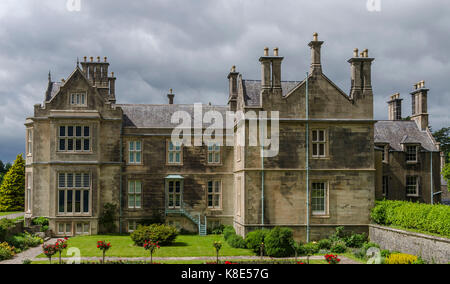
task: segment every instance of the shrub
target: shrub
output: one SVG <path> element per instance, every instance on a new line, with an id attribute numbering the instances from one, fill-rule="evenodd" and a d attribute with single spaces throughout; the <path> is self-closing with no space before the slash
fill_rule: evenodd
<path id="1" fill-rule="evenodd" d="M 335 233 L 330 236 L 329 239 L 333 242 L 341 240 L 345 237 L 344 228 L 343 226 L 338 226 L 340 227 L 336 227 Z"/>
<path id="2" fill-rule="evenodd" d="M 101 214 L 99 219 L 99 223 L 101 227 L 101 232 L 104 233 L 114 233 L 116 230 L 116 221 L 117 205 L 110 203 L 106 203 L 103 208 L 103 210 Z"/>
<path id="3" fill-rule="evenodd" d="M 230 246 L 234 248 L 246 248 L 246 244 L 245 241 L 242 236 L 235 234 L 229 237 L 227 241 Z"/>
<path id="4" fill-rule="evenodd" d="M 423 204 L 401 201 L 378 201 L 371 213 L 371 217 L 374 222 L 381 225 L 392 225 L 402 227 L 406 229 L 413 229 L 422 231 L 441 235 L 446 237 L 450 237 L 450 206 Z"/>
<path id="5" fill-rule="evenodd" d="M 22 251 L 32 247 L 35 247 L 43 243 L 43 240 L 39 237 L 31 235 L 28 233 L 22 233 L 16 235 L 9 238 L 8 238 L 7 242 L 12 246 Z"/>
<path id="6" fill-rule="evenodd" d="M 344 241 L 337 241 L 333 243 L 331 247 L 331 252 L 334 253 L 345 253 L 347 251 L 347 247 Z"/>
<path id="7" fill-rule="evenodd" d="M 418 257 L 416 256 L 411 255 L 407 254 L 403 254 L 399 253 L 401 254 L 392 254 L 386 259 L 385 263 L 388 264 L 413 264 L 418 261 Z"/>
<path id="8" fill-rule="evenodd" d="M 142 247 L 146 241 L 158 242 L 161 245 L 169 245 L 173 243 L 176 238 L 178 234 L 178 230 L 174 227 L 166 225 L 161 225 L 153 224 L 149 226 L 145 226 L 139 225 L 137 229 L 130 235 L 132 239 L 136 246 Z"/>
<path id="9" fill-rule="evenodd" d="M 367 250 L 373 247 L 375 248 L 379 248 L 381 247 L 377 244 L 372 242 L 368 242 L 364 243 L 362 248 L 363 248 L 365 254 L 367 251 Z"/>
<path id="10" fill-rule="evenodd" d="M 329 239 L 323 239 L 318 242 L 318 246 L 320 250 L 330 250 L 332 245 L 332 241 Z"/>
<path id="11" fill-rule="evenodd" d="M 260 253 L 261 244 L 264 243 L 266 237 L 269 231 L 270 230 L 266 230 L 262 229 L 264 230 L 257 230 L 253 231 L 248 234 L 247 235 L 245 240 L 247 249 L 250 249 L 256 253 Z"/>
<path id="12" fill-rule="evenodd" d="M 49 227 L 49 219 L 44 217 L 38 217 L 34 219 L 33 218 L 32 225 L 35 225 L 40 226 L 40 230 L 41 232 L 45 232 L 48 231 Z"/>
<path id="13" fill-rule="evenodd" d="M 14 248 L 9 245 L 8 243 L 4 242 L 2 243 L 0 243 L 0 261 L 3 260 L 11 259 L 14 255 Z"/>
<path id="14" fill-rule="evenodd" d="M 7 212 L 20 211 L 24 209 L 25 190 L 25 161 L 22 156 L 22 154 L 18 154 L 16 159 L 13 165 L 9 170 L 4 177 L 1 185 L 0 186 L 0 212 Z"/>
<path id="15" fill-rule="evenodd" d="M 319 244 L 315 242 L 311 242 L 304 245 L 303 246 L 304 251 L 305 255 L 310 256 L 315 254 L 319 252 L 320 250 Z"/>
<path id="16" fill-rule="evenodd" d="M 345 238 L 345 242 L 347 247 L 356 248 L 361 248 L 365 242 L 367 242 L 368 237 L 364 234 L 353 234 L 349 237 Z"/>
<path id="17" fill-rule="evenodd" d="M 229 237 L 236 234 L 234 227 L 227 225 L 225 226 L 224 227 L 223 233 L 224 235 L 224 239 L 227 240 L 228 240 Z"/>
<path id="18" fill-rule="evenodd" d="M 274 257 L 287 257 L 292 256 L 294 252 L 292 246 L 293 242 L 293 231 L 289 228 L 285 228 L 275 227 L 266 235 L 265 240 L 265 248 L 267 255 Z"/>
<path id="19" fill-rule="evenodd" d="M 211 234 L 218 235 L 224 234 L 223 233 L 224 229 L 224 225 L 221 225 L 213 229 L 210 230 Z"/>

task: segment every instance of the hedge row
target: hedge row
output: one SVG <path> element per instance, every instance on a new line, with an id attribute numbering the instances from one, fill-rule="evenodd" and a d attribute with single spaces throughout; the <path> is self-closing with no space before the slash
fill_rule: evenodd
<path id="1" fill-rule="evenodd" d="M 450 237 L 450 207 L 443 205 L 435 205 L 423 204 L 401 201 L 386 201 L 378 201 L 371 213 L 371 217 L 374 222 L 380 225 L 395 226 L 399 226 L 408 229 L 413 229 L 436 234 L 447 237 Z"/>

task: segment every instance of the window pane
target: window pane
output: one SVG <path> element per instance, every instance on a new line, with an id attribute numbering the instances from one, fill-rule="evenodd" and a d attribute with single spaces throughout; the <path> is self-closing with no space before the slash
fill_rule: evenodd
<path id="1" fill-rule="evenodd" d="M 212 193 L 213 191 L 213 183 L 214 182 L 210 181 L 208 183 L 208 192 Z"/>
<path id="2" fill-rule="evenodd" d="M 180 207 L 181 203 L 181 199 L 180 195 L 176 195 L 175 205 L 176 207 Z"/>
<path id="3" fill-rule="evenodd" d="M 134 193 L 135 191 L 134 187 L 135 185 L 134 181 L 129 181 L 129 193 Z"/>
<path id="4" fill-rule="evenodd" d="M 84 224 L 84 227 L 83 232 L 87 234 L 89 234 L 90 229 L 90 225 L 88 224 Z"/>
<path id="5" fill-rule="evenodd" d="M 69 137 L 73 137 L 73 126 L 68 126 L 68 135 Z"/>
<path id="6" fill-rule="evenodd" d="M 208 153 L 208 163 L 212 163 L 213 161 L 213 153 Z"/>
<path id="7" fill-rule="evenodd" d="M 135 198 L 135 204 L 136 208 L 141 208 L 141 195 L 136 195 Z"/>
<path id="8" fill-rule="evenodd" d="M 87 190 L 83 191 L 83 211 L 84 213 L 88 213 L 89 211 L 89 192 L 90 191 Z"/>
<path id="9" fill-rule="evenodd" d="M 173 163 L 174 161 L 173 154 L 171 151 L 169 154 L 169 163 Z"/>
<path id="10" fill-rule="evenodd" d="M 218 163 L 220 162 L 220 153 L 216 153 L 215 156 L 215 161 L 213 162 Z"/>
<path id="11" fill-rule="evenodd" d="M 67 212 L 71 213 L 73 210 L 73 192 L 72 190 L 68 190 L 67 193 Z"/>
<path id="12" fill-rule="evenodd" d="M 130 152 L 129 155 L 129 161 L 130 163 L 134 163 L 134 152 Z"/>
<path id="13" fill-rule="evenodd" d="M 65 203 L 65 192 L 64 190 L 60 190 L 59 193 L 59 211 L 60 213 L 64 213 L 65 209 L 64 207 Z"/>
<path id="14" fill-rule="evenodd" d="M 214 204 L 215 207 L 219 207 L 220 196 L 219 195 L 215 195 Z"/>
<path id="15" fill-rule="evenodd" d="M 89 139 L 85 139 L 84 142 L 84 151 L 89 151 L 90 149 L 90 141 Z"/>
<path id="16" fill-rule="evenodd" d="M 136 181 L 135 186 L 135 193 L 137 194 L 141 193 L 141 183 L 140 181 Z"/>
<path id="17" fill-rule="evenodd" d="M 221 182 L 217 181 L 215 183 L 215 192 L 218 193 L 220 192 L 220 183 Z"/>
<path id="18" fill-rule="evenodd" d="M 81 104 L 83 104 L 84 106 L 85 102 L 85 94 L 82 94 L 81 97 Z"/>
<path id="19" fill-rule="evenodd" d="M 173 192 L 174 190 L 174 182 L 172 181 L 169 182 L 169 186 L 168 190 L 169 192 Z"/>
<path id="20" fill-rule="evenodd" d="M 178 181 L 175 182 L 175 188 L 176 186 L 175 190 L 177 194 L 178 193 L 180 192 L 180 182 Z"/>
<path id="21" fill-rule="evenodd" d="M 66 185 L 65 177 L 66 177 L 64 173 L 60 173 L 59 176 L 59 182 L 58 184 L 60 188 L 64 188 Z"/>
<path id="22" fill-rule="evenodd" d="M 319 155 L 321 156 L 325 156 L 325 146 L 324 144 L 320 144 L 319 147 Z"/>
<path id="23" fill-rule="evenodd" d="M 135 204 L 134 197 L 134 195 L 129 195 L 129 208 L 134 208 Z"/>
<path id="24" fill-rule="evenodd" d="M 77 223 L 76 226 L 76 232 L 77 234 L 81 234 L 82 232 L 82 224 L 81 223 Z"/>
<path id="25" fill-rule="evenodd" d="M 84 128 L 84 135 L 85 137 L 89 137 L 90 135 L 90 127 L 86 126 Z"/>
<path id="26" fill-rule="evenodd" d="M 68 173 L 67 176 L 67 186 L 68 188 L 72 188 L 73 186 L 73 175 L 72 173 Z"/>
<path id="27" fill-rule="evenodd" d="M 208 206 L 211 207 L 213 206 L 213 199 L 212 201 L 213 197 L 212 195 L 208 195 Z"/>
<path id="28" fill-rule="evenodd" d="M 75 211 L 76 213 L 80 213 L 81 211 L 81 192 L 82 191 L 79 190 L 75 191 Z"/>
<path id="29" fill-rule="evenodd" d="M 176 154 L 176 163 L 179 163 L 180 161 L 180 154 L 178 151 Z"/>
<path id="30" fill-rule="evenodd" d="M 73 139 L 68 139 L 67 142 L 68 140 L 67 150 L 69 151 L 73 151 L 73 145 L 74 147 L 73 143 Z"/>
<path id="31" fill-rule="evenodd" d="M 76 141 L 76 149 L 77 151 L 81 151 L 82 147 L 81 145 L 81 141 L 82 140 L 78 139 Z"/>
<path id="32" fill-rule="evenodd" d="M 318 154 L 318 144 L 314 144 L 312 145 L 313 147 L 313 156 L 317 156 Z"/>
<path id="33" fill-rule="evenodd" d="M 82 131 L 82 127 L 80 126 L 76 126 L 76 136 L 79 137 L 81 136 Z"/>
<path id="34" fill-rule="evenodd" d="M 141 152 L 136 152 L 136 163 L 140 163 L 141 161 Z"/>
<path id="35" fill-rule="evenodd" d="M 72 224 L 68 223 L 67 222 L 66 227 L 65 233 L 71 233 L 72 230 L 71 225 Z"/>
<path id="36" fill-rule="evenodd" d="M 319 141 L 324 142 L 325 140 L 325 133 L 322 129 L 322 131 L 319 131 Z"/>
<path id="37" fill-rule="evenodd" d="M 137 141 L 135 145 L 136 145 L 136 150 L 139 151 L 141 150 L 141 142 Z"/>
<path id="38" fill-rule="evenodd" d="M 134 143 L 135 142 L 131 141 L 129 143 L 129 150 L 132 151 L 134 150 Z"/>
<path id="39" fill-rule="evenodd" d="M 75 187 L 78 188 L 82 187 L 82 175 L 81 173 L 77 173 L 76 175 L 75 173 Z"/>
<path id="40" fill-rule="evenodd" d="M 312 141 L 318 141 L 318 138 L 317 131 L 312 131 Z"/>
<path id="41" fill-rule="evenodd" d="M 61 224 L 61 222 L 58 226 L 58 232 L 62 234 L 64 234 L 64 224 Z"/>
<path id="42" fill-rule="evenodd" d="M 59 148 L 60 151 L 65 151 L 65 139 L 60 139 Z"/>
<path id="43" fill-rule="evenodd" d="M 65 126 L 60 126 L 60 136 L 63 136 L 64 138 L 65 134 L 65 128 L 66 130 Z"/>
<path id="44" fill-rule="evenodd" d="M 90 187 L 90 175 L 85 173 L 84 175 L 83 173 L 83 187 L 88 188 Z"/>

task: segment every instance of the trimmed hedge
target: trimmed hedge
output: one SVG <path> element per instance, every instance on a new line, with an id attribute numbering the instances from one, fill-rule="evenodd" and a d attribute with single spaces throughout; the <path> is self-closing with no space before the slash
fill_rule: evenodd
<path id="1" fill-rule="evenodd" d="M 267 255 L 273 257 L 289 257 L 294 255 L 293 242 L 294 244 L 293 237 L 293 233 L 292 229 L 288 228 L 275 227 L 266 235 L 265 240 L 265 250 Z"/>
<path id="2" fill-rule="evenodd" d="M 132 239 L 136 246 L 142 246 L 146 241 L 159 242 L 160 245 L 171 245 L 175 240 L 178 234 L 178 230 L 175 227 L 164 225 L 151 224 L 153 225 L 147 226 L 139 225 L 137 229 L 130 235 Z"/>
<path id="3" fill-rule="evenodd" d="M 371 213 L 371 217 L 374 222 L 380 225 L 392 225 L 402 227 L 406 229 L 413 229 L 436 234 L 441 235 L 446 237 L 450 237 L 450 207 L 443 205 L 433 205 L 416 203 L 401 201 L 378 201 Z"/>
<path id="4" fill-rule="evenodd" d="M 265 242 L 265 238 L 270 231 L 265 229 L 262 230 L 256 230 L 251 232 L 247 234 L 245 241 L 246 243 L 246 247 L 254 252 L 260 254 L 261 244 Z"/>

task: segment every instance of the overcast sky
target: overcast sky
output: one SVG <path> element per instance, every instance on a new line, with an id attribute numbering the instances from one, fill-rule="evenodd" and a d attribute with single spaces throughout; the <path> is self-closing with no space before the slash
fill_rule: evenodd
<path id="1" fill-rule="evenodd" d="M 174 88 L 176 103 L 210 102 L 225 105 L 228 92 L 227 74 L 233 64 L 248 79 L 261 79 L 258 59 L 263 53 L 263 47 L 279 47 L 281 56 L 285 57 L 282 67 L 282 80 L 302 80 L 309 69 L 310 55 L 308 44 L 314 32 L 319 32 L 319 39 L 325 41 L 322 51 L 323 72 L 346 92 L 350 87 L 350 67 L 347 62 L 354 48 L 369 48 L 369 55 L 376 58 L 373 67 L 373 85 L 375 97 L 375 119 L 387 119 L 387 100 L 392 93 L 400 92 L 404 99 L 404 117 L 411 114 L 410 92 L 414 83 L 424 79 L 429 89 L 429 109 L 431 124 L 435 130 L 449 125 L 450 88 L 446 86 L 450 78 L 450 6 L 447 0 L 381 0 L 381 12 L 368 12 L 366 0 L 163 0 L 141 1 L 81 0 L 81 11 L 70 11 L 65 0 L 0 0 L 0 160 L 13 161 L 17 153 L 25 152 L 25 118 L 32 116 L 33 104 L 43 103 L 49 69 L 54 80 L 68 77 L 75 67 L 77 58 L 107 56 L 117 79 L 117 103 L 166 103 L 168 89 Z"/>

